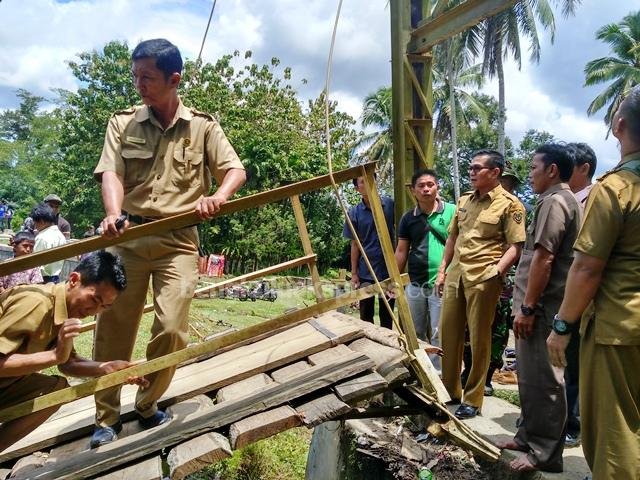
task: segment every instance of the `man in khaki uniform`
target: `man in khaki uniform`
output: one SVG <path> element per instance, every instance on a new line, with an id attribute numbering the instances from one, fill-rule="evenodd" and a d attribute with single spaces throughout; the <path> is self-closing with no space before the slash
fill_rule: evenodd
<path id="1" fill-rule="evenodd" d="M 470 180 L 476 190 L 463 194 L 458 202 L 456 213 L 449 228 L 449 234 L 435 287 L 438 292 L 444 294 L 440 323 L 441 327 L 441 346 L 444 352 L 442 364 L 442 380 L 453 401 L 463 401 L 454 414 L 459 418 L 471 418 L 477 414 L 483 403 L 485 379 L 489 364 L 491 349 L 491 327 L 500 293 L 503 287 L 504 276 L 520 255 L 521 245 L 525 238 L 525 211 L 519 200 L 501 187 L 499 179 L 504 167 L 504 157 L 498 152 L 487 149 L 475 152 L 469 168 Z M 465 333 L 467 325 L 469 330 L 471 350 L 473 361 L 463 394 L 460 377 Z"/>
<path id="2" fill-rule="evenodd" d="M 132 68 L 135 86 L 145 104 L 115 114 L 109 122 L 102 154 L 94 175 L 101 184 L 106 216 L 101 225 L 104 236 L 115 237 L 123 231 L 115 225 L 122 213 L 128 217 L 125 227 L 195 210 L 203 219 L 211 217 L 240 187 L 246 179 L 242 164 L 218 123 L 209 115 L 184 106 L 177 94 L 182 68 L 182 58 L 177 48 L 167 40 L 155 39 L 140 43 L 132 53 Z M 110 311 L 98 317 L 94 347 L 94 359 L 103 361 L 118 358 L 130 359 L 145 301 L 150 277 L 153 285 L 154 320 L 146 353 L 146 359 L 153 359 L 185 347 L 188 339 L 188 312 L 197 281 L 198 240 L 197 229 L 193 226 L 128 242 L 111 249 L 121 255 L 128 275 L 129 286 Z M 175 371 L 174 367 L 147 376 L 151 386 L 137 393 L 135 407 L 144 428 L 151 428 L 169 421 L 168 415 L 157 409 L 157 401 L 168 387 Z M 96 394 L 96 428 L 90 446 L 95 447 L 115 440 L 120 429 L 120 388 L 111 388 Z M 210 197 L 213 176 L 219 187 Z"/>
<path id="3" fill-rule="evenodd" d="M 22 285 L 7 289 L 0 294 L 0 410 L 66 387 L 67 383 L 63 377 L 40 374 L 40 370 L 57 365 L 63 374 L 77 376 L 99 376 L 129 367 L 130 363 L 126 361 L 96 362 L 79 357 L 73 349 L 73 338 L 80 334 L 81 318 L 94 315 L 109 307 L 126 285 L 125 273 L 119 259 L 105 251 L 96 253 L 81 261 L 64 284 Z M 58 405 L 0 424 L 0 452 L 21 439 L 40 425 L 61 406 Z M 130 377 L 128 382 L 145 386 L 147 381 L 142 377 Z"/>
<path id="4" fill-rule="evenodd" d="M 569 273 L 563 301 L 556 316 L 547 343 L 552 364 L 559 367 L 566 367 L 565 351 L 572 333 L 580 322 L 580 407 L 583 450 L 595 480 L 635 480 L 640 478 L 640 376 L 638 372 L 640 359 L 640 87 L 636 86 L 623 100 L 613 118 L 611 131 L 620 142 L 622 159 L 615 169 L 599 178 L 589 194 L 582 227 L 574 247 L 576 255 Z"/>
<path id="5" fill-rule="evenodd" d="M 558 144 L 545 144 L 536 149 L 532 159 L 529 177 L 532 190 L 539 195 L 535 208 L 533 221 L 527 229 L 527 236 L 516 273 L 513 305 L 518 367 L 518 384 L 521 408 L 521 414 L 516 435 L 511 441 L 497 443 L 497 447 L 519 450 L 527 453 L 510 462 L 513 470 L 520 471 L 541 470 L 555 472 L 563 471 L 563 451 L 567 418 L 567 403 L 563 378 L 564 369 L 551 366 L 546 347 L 546 340 L 551 330 L 552 319 L 562 300 L 567 275 L 573 260 L 573 248 L 580 226 L 583 211 L 567 183 L 573 172 L 574 161 L 568 147 Z"/>

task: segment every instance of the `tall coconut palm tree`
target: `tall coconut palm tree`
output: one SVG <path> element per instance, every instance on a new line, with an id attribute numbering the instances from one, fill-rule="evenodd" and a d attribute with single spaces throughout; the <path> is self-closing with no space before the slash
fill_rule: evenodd
<path id="1" fill-rule="evenodd" d="M 374 127 L 375 131 L 364 135 L 356 147 L 362 149 L 356 158 L 362 161 L 379 161 L 379 182 L 383 185 L 387 184 L 393 168 L 393 146 L 391 120 L 392 114 L 392 92 L 391 87 L 382 87 L 365 97 L 361 119 L 361 123 L 364 128 Z"/>
<path id="2" fill-rule="evenodd" d="M 457 134 L 459 125 L 468 126 L 469 122 L 466 112 L 474 111 L 479 118 L 486 118 L 485 107 L 464 89 L 470 87 L 481 88 L 483 81 L 480 64 L 470 65 L 471 59 L 469 52 L 465 44 L 465 36 L 459 35 L 446 41 L 437 48 L 435 56 L 437 60 L 433 69 L 434 93 L 434 110 L 437 114 L 433 137 L 440 146 L 446 138 L 450 140 L 453 174 L 454 193 L 456 202 L 460 194 L 460 175 L 457 151 Z"/>
<path id="3" fill-rule="evenodd" d="M 541 49 L 538 34 L 538 23 L 544 29 L 550 32 L 552 44 L 555 36 L 555 19 L 552 7 L 548 0 L 524 0 L 494 16 L 487 19 L 475 28 L 480 32 L 475 37 L 482 37 L 483 67 L 483 73 L 490 77 L 497 76 L 499 89 L 498 98 L 499 105 L 498 118 L 498 150 L 504 154 L 505 148 L 505 122 L 506 118 L 505 97 L 505 85 L 503 61 L 510 53 L 520 68 L 522 59 L 521 36 L 528 40 L 530 52 L 530 61 L 539 62 Z M 582 0 L 552 0 L 553 4 L 560 5 L 564 16 L 572 15 Z"/>
<path id="4" fill-rule="evenodd" d="M 598 111 L 608 105 L 604 120 L 607 125 L 611 126 L 611 120 L 626 92 L 636 85 L 640 83 L 640 11 L 626 15 L 618 25 L 614 23 L 605 25 L 596 32 L 596 38 L 609 44 L 613 55 L 592 60 L 585 67 L 585 86 L 589 86 L 607 82 L 611 82 L 604 91 L 597 96 L 590 104 L 587 111 L 589 115 L 593 115 Z"/>

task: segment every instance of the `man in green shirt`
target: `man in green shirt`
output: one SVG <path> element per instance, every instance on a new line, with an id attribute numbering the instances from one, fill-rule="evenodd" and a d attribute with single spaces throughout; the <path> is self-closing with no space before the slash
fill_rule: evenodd
<path id="1" fill-rule="evenodd" d="M 438 326 L 440 317 L 441 299 L 433 290 L 434 284 L 443 255 L 450 222 L 455 212 L 455 205 L 444 202 L 439 196 L 438 178 L 435 171 L 428 169 L 422 169 L 415 172 L 412 178 L 411 191 L 418 205 L 402 215 L 398 228 L 398 244 L 395 254 L 398 266 L 401 272 L 407 263 L 410 281 L 405 290 L 410 310 L 418 338 L 427 341 L 434 346 L 439 346 Z M 440 371 L 440 357 L 434 353 L 431 358 L 436 369 Z"/>

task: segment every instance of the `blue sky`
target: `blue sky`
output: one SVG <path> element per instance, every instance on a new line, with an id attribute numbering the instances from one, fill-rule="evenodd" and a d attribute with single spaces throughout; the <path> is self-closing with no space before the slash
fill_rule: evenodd
<path id="1" fill-rule="evenodd" d="M 77 84 L 64 63 L 80 52 L 100 48 L 111 39 L 125 40 L 134 45 L 143 38 L 167 37 L 180 47 L 185 57 L 195 59 L 213 0 L 5 0 L 0 3 L 0 46 L 0 109 L 16 107 L 15 89 L 24 88 L 40 95 L 52 97 L 51 88 L 75 89 Z M 595 31 L 605 23 L 618 22 L 631 11 L 640 9 L 640 0 L 608 2 L 600 0 L 584 0 L 575 18 L 563 19 L 557 12 L 557 30 L 554 46 L 545 35 L 540 65 L 531 65 L 525 60 L 520 71 L 509 61 L 506 70 L 507 100 L 507 133 L 516 143 L 529 127 L 549 131 L 559 139 L 567 141 L 585 141 L 593 146 L 600 159 L 600 172 L 610 167 L 618 161 L 617 143 L 614 138 L 605 139 L 606 131 L 601 115 L 589 119 L 585 114 L 589 102 L 605 87 L 583 88 L 585 62 L 608 54 L 607 47 L 595 39 Z M 218 0 L 203 59 L 210 61 L 235 50 L 253 50 L 253 61 L 268 62 L 273 57 L 279 57 L 283 65 L 292 67 L 294 84 L 303 99 L 317 96 L 323 87 L 330 37 L 338 0 Z M 390 44 L 389 12 L 386 0 L 346 0 L 343 5 L 333 66 L 332 97 L 340 107 L 355 117 L 359 116 L 363 97 L 381 86 L 390 84 Z M 497 95 L 497 85 L 492 81 L 483 90 Z"/>

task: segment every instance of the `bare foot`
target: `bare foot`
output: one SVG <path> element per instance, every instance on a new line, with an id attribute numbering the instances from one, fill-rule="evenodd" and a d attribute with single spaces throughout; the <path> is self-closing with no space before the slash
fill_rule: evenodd
<path id="1" fill-rule="evenodd" d="M 511 469 L 515 471 L 522 472 L 533 471 L 538 469 L 532 464 L 527 455 L 523 455 L 513 460 L 510 464 Z"/>
<path id="2" fill-rule="evenodd" d="M 511 439 L 509 440 L 503 441 L 499 441 L 495 442 L 496 447 L 500 448 L 501 449 L 506 449 L 519 451 L 526 452 L 527 450 L 523 447 L 518 444 L 515 440 Z"/>

